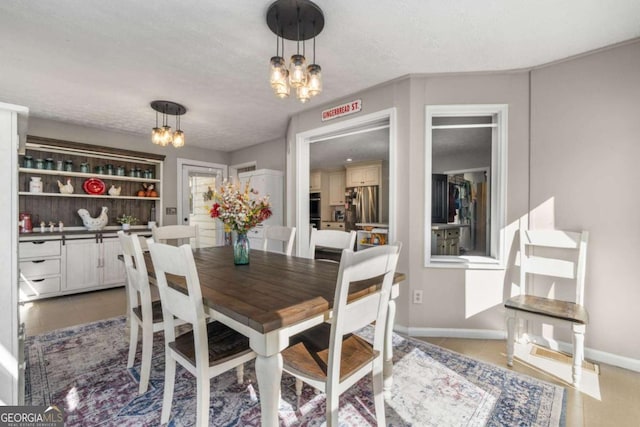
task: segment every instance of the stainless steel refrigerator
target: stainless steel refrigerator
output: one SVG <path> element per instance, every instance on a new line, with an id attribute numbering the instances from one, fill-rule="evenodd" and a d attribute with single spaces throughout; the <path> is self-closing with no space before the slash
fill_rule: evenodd
<path id="1" fill-rule="evenodd" d="M 345 213 L 345 229 L 348 231 L 356 229 L 356 223 L 379 223 L 379 203 L 378 186 L 363 186 L 361 187 L 346 188 L 348 206 Z"/>

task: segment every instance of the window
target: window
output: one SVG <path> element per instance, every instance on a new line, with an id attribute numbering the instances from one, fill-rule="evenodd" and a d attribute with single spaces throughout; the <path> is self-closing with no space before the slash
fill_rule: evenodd
<path id="1" fill-rule="evenodd" d="M 506 158 L 507 136 L 507 105 L 442 105 L 426 107 L 425 154 L 425 207 L 425 265 L 432 267 L 499 267 L 504 265 L 503 259 L 504 243 L 502 237 L 506 219 Z"/>

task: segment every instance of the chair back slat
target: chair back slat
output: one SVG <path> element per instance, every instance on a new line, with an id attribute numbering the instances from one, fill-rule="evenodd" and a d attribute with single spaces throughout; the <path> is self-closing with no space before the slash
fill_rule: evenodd
<path id="1" fill-rule="evenodd" d="M 578 249 L 581 241 L 581 233 L 568 231 L 543 229 L 541 230 L 524 230 L 524 241 L 526 245 L 570 249 Z"/>
<path id="2" fill-rule="evenodd" d="M 346 306 L 342 314 L 344 323 L 343 334 L 351 333 L 362 328 L 367 325 L 376 320 L 381 303 L 386 304 L 381 300 L 385 299 L 385 295 L 378 293 L 372 295 L 368 295 L 350 303 Z"/>
<path id="3" fill-rule="evenodd" d="M 153 241 L 160 243 L 168 243 L 169 240 L 173 240 L 177 241 L 179 245 L 187 243 L 192 245 L 195 248 L 199 247 L 199 231 L 197 225 L 168 225 L 170 226 L 154 227 L 152 229 Z"/>
<path id="4" fill-rule="evenodd" d="M 205 317 L 200 284 L 191 248 L 188 244 L 176 247 L 154 242 L 149 244 L 149 249 L 152 259 L 156 276 L 156 281 L 160 292 L 163 310 L 180 319 L 192 324 L 196 324 Z M 168 286 L 166 274 L 184 277 L 187 285 L 187 295 Z"/>
<path id="5" fill-rule="evenodd" d="M 289 227 L 273 225 L 265 226 L 263 245 L 262 250 L 267 251 L 270 241 L 281 242 L 283 245 L 283 249 L 282 253 L 286 255 L 291 255 L 295 238 L 296 228 L 294 227 Z"/>
<path id="6" fill-rule="evenodd" d="M 538 257 L 533 256 L 528 258 L 527 258 L 522 268 L 524 268 L 526 272 L 534 274 L 571 279 L 576 279 L 576 263 L 569 261 L 550 258 Z"/>
<path id="7" fill-rule="evenodd" d="M 338 230 L 318 230 L 312 227 L 310 239 L 310 255 L 313 259 L 315 252 L 316 246 L 318 246 L 335 249 L 354 249 L 356 237 L 356 232 L 354 231 L 347 232 Z"/>
<path id="8" fill-rule="evenodd" d="M 588 231 L 577 232 L 558 230 L 528 230 L 520 229 L 520 292 L 524 294 L 527 290 L 527 274 L 542 275 L 568 279 L 572 279 L 575 286 L 575 297 L 573 302 L 583 305 L 587 245 L 588 241 Z M 543 248 L 553 248 L 549 250 L 567 252 L 571 259 L 549 258 Z M 536 249 L 545 252 L 545 256 L 536 253 Z"/>

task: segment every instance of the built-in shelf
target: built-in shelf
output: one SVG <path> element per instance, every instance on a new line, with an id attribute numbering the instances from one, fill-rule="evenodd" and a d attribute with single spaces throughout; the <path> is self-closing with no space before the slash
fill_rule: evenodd
<path id="1" fill-rule="evenodd" d="M 43 169 L 27 168 L 19 167 L 19 172 L 38 175 L 51 175 L 65 177 L 98 178 L 102 180 L 115 180 L 135 182 L 160 182 L 160 179 L 141 178 L 135 177 L 116 175 L 98 174 L 94 173 L 72 172 L 68 172 L 56 170 Z"/>
<path id="2" fill-rule="evenodd" d="M 19 192 L 18 194 L 22 196 L 31 196 L 38 197 L 42 196 L 47 197 L 54 197 L 77 198 L 91 198 L 114 199 L 141 200 L 160 200 L 160 197 L 149 197 L 127 196 L 96 195 L 86 194 L 73 194 L 51 193 L 45 193 Z"/>

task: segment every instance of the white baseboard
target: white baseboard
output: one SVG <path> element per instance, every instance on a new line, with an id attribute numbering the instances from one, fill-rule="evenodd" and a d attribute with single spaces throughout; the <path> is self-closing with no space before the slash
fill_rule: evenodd
<path id="1" fill-rule="evenodd" d="M 415 327 L 408 327 L 401 325 L 395 325 L 394 330 L 403 334 L 414 337 L 441 337 L 454 338 L 506 340 L 506 331 L 502 330 L 478 329 L 433 328 Z M 623 368 L 640 373 L 640 360 L 585 347 L 585 358 L 589 360 Z M 572 354 L 572 344 L 558 341 L 559 350 Z"/>

